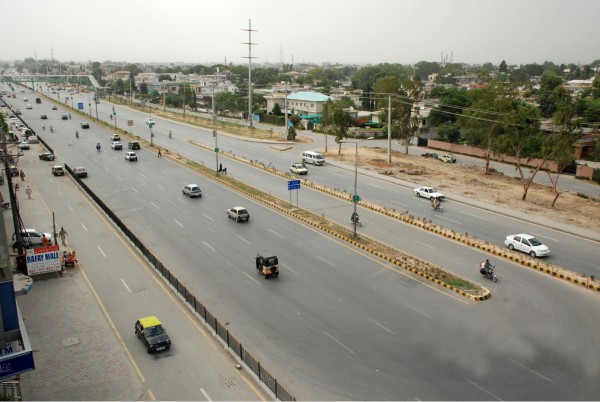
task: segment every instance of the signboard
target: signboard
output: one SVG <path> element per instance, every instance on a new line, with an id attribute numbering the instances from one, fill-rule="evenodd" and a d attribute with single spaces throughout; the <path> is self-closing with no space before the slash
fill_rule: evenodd
<path id="1" fill-rule="evenodd" d="M 300 182 L 301 184 L 300 180 L 289 180 L 288 183 L 288 190 L 300 189 L 301 185 Z"/>
<path id="2" fill-rule="evenodd" d="M 27 270 L 27 274 L 28 276 L 50 272 L 57 272 L 61 270 L 62 265 L 60 255 L 60 247 L 56 244 L 55 246 L 41 247 L 27 250 L 26 260 Z"/>
<path id="3" fill-rule="evenodd" d="M 84 110 L 84 103 L 82 102 L 78 102 L 77 106 L 78 110 Z"/>
<path id="4" fill-rule="evenodd" d="M 132 126 L 134 125 L 134 121 L 132 120 L 128 120 L 127 122 L 128 126 Z"/>

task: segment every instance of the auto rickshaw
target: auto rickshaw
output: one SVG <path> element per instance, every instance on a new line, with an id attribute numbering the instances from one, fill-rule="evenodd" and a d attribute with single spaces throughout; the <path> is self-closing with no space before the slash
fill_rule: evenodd
<path id="1" fill-rule="evenodd" d="M 63 256 L 62 258 L 64 267 L 67 268 L 73 268 L 78 261 L 77 259 L 76 252 L 74 251 L 63 251 Z"/>
<path id="2" fill-rule="evenodd" d="M 265 279 L 271 276 L 277 277 L 279 275 L 278 258 L 275 256 L 265 257 L 258 253 L 256 259 L 256 267 L 259 272 Z"/>

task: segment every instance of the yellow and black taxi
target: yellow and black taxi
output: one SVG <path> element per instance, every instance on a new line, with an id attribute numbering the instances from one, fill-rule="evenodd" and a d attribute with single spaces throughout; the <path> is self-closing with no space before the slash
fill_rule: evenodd
<path id="1" fill-rule="evenodd" d="M 64 170 L 63 166 L 57 165 L 51 167 L 51 173 L 55 176 L 64 176 Z"/>
<path id="2" fill-rule="evenodd" d="M 135 324 L 135 333 L 139 339 L 141 339 L 145 346 L 148 353 L 161 351 L 171 348 L 171 341 L 160 321 L 156 316 L 147 316 L 149 317 L 140 318 Z"/>

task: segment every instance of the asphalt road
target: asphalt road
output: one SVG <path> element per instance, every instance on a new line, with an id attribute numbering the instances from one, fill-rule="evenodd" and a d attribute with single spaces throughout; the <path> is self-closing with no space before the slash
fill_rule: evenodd
<path id="1" fill-rule="evenodd" d="M 458 399 L 469 400 L 496 399 L 594 399 L 599 393 L 598 377 L 600 348 L 593 336 L 600 326 L 597 310 L 598 295 L 505 262 L 499 269 L 500 282 L 492 285 L 493 298 L 483 303 L 473 303 L 390 268 L 384 263 L 215 184 L 144 149 L 137 163 L 124 161 L 123 152 L 106 149 L 98 154 L 92 146 L 99 140 L 108 143 L 108 133 L 93 125 L 78 142 L 74 140 L 74 121 L 65 123 L 64 132 L 49 139 L 57 154 L 72 166 L 83 164 L 91 174 L 87 182 L 197 296 L 254 352 L 299 399 Z M 382 229 L 382 241 L 391 242 L 396 238 L 414 247 L 412 253 L 433 262 L 443 258 L 453 269 L 477 277 L 475 265 L 484 255 L 440 238 L 420 238 L 406 226 L 388 220 L 371 225 Z M 253 258 L 258 250 L 274 250 L 282 264 L 282 273 L 277 280 L 264 280 L 255 271 Z M 240 204 L 250 208 L 251 222 L 238 224 L 226 218 L 225 208 Z M 180 194 L 181 185 L 196 181 L 205 193 L 201 199 L 188 200 Z M 184 142 L 178 125 L 170 148 L 181 147 L 202 161 L 203 153 Z M 235 177 L 246 169 L 261 180 L 269 180 L 264 173 L 240 166 L 233 169 Z M 300 202 L 316 205 L 314 192 L 304 191 Z M 365 216 L 365 231 L 376 217 Z M 169 141 L 160 131 L 156 142 Z M 156 132 L 165 123 L 157 120 Z M 194 130 L 194 136 L 201 137 L 201 130 Z"/>

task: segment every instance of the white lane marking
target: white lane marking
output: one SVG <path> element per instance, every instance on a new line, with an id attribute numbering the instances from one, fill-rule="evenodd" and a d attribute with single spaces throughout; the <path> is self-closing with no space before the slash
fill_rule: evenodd
<path id="1" fill-rule="evenodd" d="M 74 212 L 74 210 L 70 204 L 67 205 L 71 212 Z"/>
<path id="2" fill-rule="evenodd" d="M 316 255 L 316 259 L 317 258 L 326 263 L 334 267 L 335 267 L 337 266 L 333 263 L 323 258 L 318 255 Z"/>
<path id="3" fill-rule="evenodd" d="M 178 197 L 177 200 L 181 202 L 185 205 L 187 205 L 187 202 L 185 200 Z"/>
<path id="4" fill-rule="evenodd" d="M 62 196 L 62 194 L 58 189 L 57 191 L 58 195 Z"/>
<path id="5" fill-rule="evenodd" d="M 160 207 L 153 202 L 151 202 L 149 203 L 157 209 L 160 209 Z"/>
<path id="6" fill-rule="evenodd" d="M 522 368 L 530 372 L 544 380 L 551 383 L 554 381 L 549 378 L 527 367 L 521 363 L 516 361 L 511 358 L 508 358 L 508 360 Z"/>
<path id="7" fill-rule="evenodd" d="M 269 229 L 270 232 L 283 239 L 284 237 L 284 236 L 278 233 L 271 229 Z"/>
<path id="8" fill-rule="evenodd" d="M 173 219 L 175 223 L 179 225 L 179 226 L 183 228 L 185 226 L 178 221 L 179 220 Z"/>
<path id="9" fill-rule="evenodd" d="M 133 187 L 131 188 L 134 192 L 138 193 L 138 190 Z"/>
<path id="10" fill-rule="evenodd" d="M 314 175 L 310 177 L 314 177 L 321 180 L 325 180 L 325 178 L 317 175 Z"/>
<path id="11" fill-rule="evenodd" d="M 238 235 L 236 235 L 237 238 L 249 245 L 251 244 L 251 243 L 242 237 Z"/>
<path id="12" fill-rule="evenodd" d="M 406 303 L 404 303 L 405 306 L 414 311 L 425 316 L 426 317 L 432 319 L 432 317 L 416 308 Z"/>
<path id="13" fill-rule="evenodd" d="M 105 254 L 100 246 L 97 247 L 103 256 L 106 257 L 106 254 Z"/>
<path id="14" fill-rule="evenodd" d="M 146 176 L 142 173 L 140 173 L 138 174 L 144 178 L 146 178 Z"/>
<path id="15" fill-rule="evenodd" d="M 489 219 L 482 217 L 472 214 L 462 211 L 459 211 L 459 213 L 460 213 L 473 217 L 483 220 L 487 221 Z"/>
<path id="16" fill-rule="evenodd" d="M 115 176 L 118 180 L 123 181 L 123 180 L 120 176 L 116 175 L 118 176 Z"/>
<path id="17" fill-rule="evenodd" d="M 289 266 L 285 264 L 282 263 L 281 265 L 287 270 L 289 270 L 297 275 L 301 275 L 298 272 Z"/>
<path id="18" fill-rule="evenodd" d="M 547 239 L 557 242 L 559 242 L 559 240 L 557 239 L 552 238 L 547 236 L 541 235 L 543 234 L 531 233 L 537 237 L 541 237 Z"/>
<path id="19" fill-rule="evenodd" d="M 202 214 L 203 216 L 213 222 L 215 222 L 214 219 L 213 219 L 209 216 L 205 214 Z"/>
<path id="20" fill-rule="evenodd" d="M 384 190 L 383 189 L 385 188 L 371 183 L 368 183 L 369 186 L 374 187 L 380 189 Z"/>
<path id="21" fill-rule="evenodd" d="M 376 325 L 389 333 L 393 335 L 395 335 L 394 332 L 384 326 L 375 320 L 368 316 L 365 317 Z"/>
<path id="22" fill-rule="evenodd" d="M 212 400 L 203 388 L 200 388 L 201 393 L 203 394 L 207 401 L 212 401 Z"/>
<path id="23" fill-rule="evenodd" d="M 425 243 L 418 241 L 414 241 L 417 243 L 429 248 L 434 249 L 436 248 Z"/>
<path id="24" fill-rule="evenodd" d="M 159 184 L 156 184 L 158 185 L 156 186 L 162 190 L 164 190 L 164 187 Z"/>
<path id="25" fill-rule="evenodd" d="M 202 242 L 203 244 L 214 252 L 215 251 L 217 251 L 212 247 L 207 243 L 208 242 L 203 241 Z"/>
<path id="26" fill-rule="evenodd" d="M 110 172 L 109 168 L 105 166 L 103 167 L 106 171 Z"/>
<path id="27" fill-rule="evenodd" d="M 131 293 L 131 289 L 129 288 L 123 278 L 121 278 L 121 281 L 129 293 Z"/>
<path id="28" fill-rule="evenodd" d="M 406 207 L 408 205 L 397 201 L 391 200 L 390 201 L 390 202 L 396 204 Z"/>
<path id="29" fill-rule="evenodd" d="M 257 280 L 253 277 L 248 274 L 247 272 L 243 272 L 246 276 L 255 282 L 259 285 L 262 285 L 262 283 Z"/>
<path id="30" fill-rule="evenodd" d="M 340 341 L 338 340 L 326 331 L 323 331 L 328 337 L 337 343 L 349 352 L 349 353 L 354 354 L 354 351 L 345 345 Z"/>
<path id="31" fill-rule="evenodd" d="M 346 176 L 340 173 L 335 172 L 334 174 L 339 176 L 345 178 Z"/>
<path id="32" fill-rule="evenodd" d="M 88 231 L 86 227 L 82 222 L 81 225 L 85 232 L 86 231 L 87 232 Z"/>
<path id="33" fill-rule="evenodd" d="M 498 400 L 498 401 L 502 401 L 502 399 L 498 397 L 489 391 L 472 381 L 467 378 L 465 378 L 465 380 L 482 391 L 494 398 Z"/>
<path id="34" fill-rule="evenodd" d="M 463 224 L 461 222 L 447 218 L 441 216 L 437 216 L 441 219 L 455 223 L 461 225 L 459 224 Z"/>

